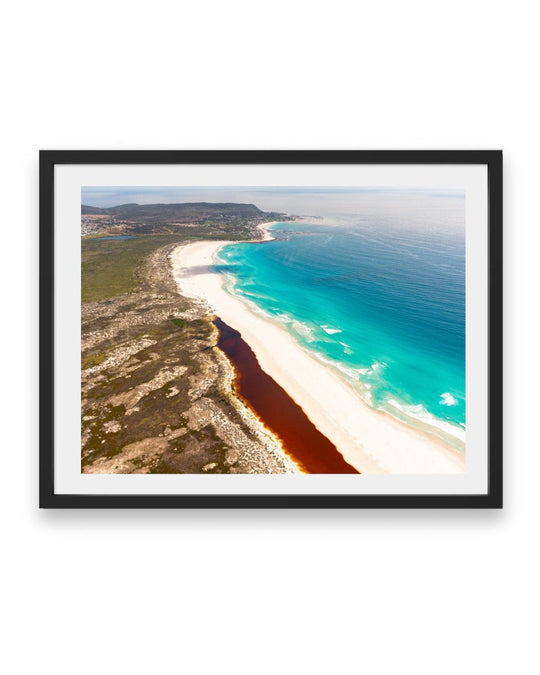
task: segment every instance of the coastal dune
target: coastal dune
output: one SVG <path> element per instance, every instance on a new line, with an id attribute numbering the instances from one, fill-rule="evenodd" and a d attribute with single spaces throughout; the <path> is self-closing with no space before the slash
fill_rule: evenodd
<path id="1" fill-rule="evenodd" d="M 335 373 L 300 346 L 284 328 L 254 311 L 245 301 L 233 296 L 224 289 L 224 277 L 212 270 L 214 255 L 228 241 L 202 241 L 177 247 L 171 255 L 173 275 L 180 291 L 183 295 L 206 302 L 210 311 L 239 332 L 255 354 L 262 369 L 280 385 L 302 409 L 317 429 L 335 445 L 346 461 L 361 473 L 428 474 L 462 473 L 465 469 L 465 455 L 446 445 L 437 438 L 412 428 L 389 415 L 370 408 L 353 388 Z"/>

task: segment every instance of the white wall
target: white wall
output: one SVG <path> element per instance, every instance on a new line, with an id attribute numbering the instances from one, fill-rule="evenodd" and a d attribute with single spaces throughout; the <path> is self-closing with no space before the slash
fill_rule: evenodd
<path id="1" fill-rule="evenodd" d="M 538 661 L 535 622 L 539 597 L 537 537 L 538 523 L 539 444 L 534 425 L 538 418 L 538 168 L 537 29 L 533 2 L 469 2 L 291 2 L 109 2 L 77 3 L 54 1 L 10 4 L 2 26 L 2 229 L 3 339 L 2 516 L 2 601 L 5 672 L 70 674 L 167 673 L 416 673 L 534 672 Z M 37 508 L 37 152 L 39 148 L 305 148 L 503 148 L 505 152 L 506 342 L 505 390 L 506 504 L 504 512 L 111 512 L 39 512 Z"/>

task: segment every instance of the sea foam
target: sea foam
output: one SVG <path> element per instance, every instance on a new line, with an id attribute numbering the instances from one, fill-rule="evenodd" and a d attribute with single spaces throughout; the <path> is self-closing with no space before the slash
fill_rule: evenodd
<path id="1" fill-rule="evenodd" d="M 343 330 L 339 329 L 332 328 L 326 325 L 321 325 L 320 327 L 329 335 L 338 334 L 336 333 L 341 333 L 342 331 Z"/>
<path id="2" fill-rule="evenodd" d="M 445 392 L 441 394 L 441 399 L 439 403 L 442 405 L 451 406 L 457 405 L 458 404 L 458 400 L 448 392 Z"/>
<path id="3" fill-rule="evenodd" d="M 404 415 L 429 426 L 440 430 L 464 443 L 466 439 L 466 429 L 436 417 L 427 411 L 425 407 L 420 404 L 414 405 L 408 405 L 402 404 L 393 399 L 388 399 L 387 403 L 396 409 Z"/>

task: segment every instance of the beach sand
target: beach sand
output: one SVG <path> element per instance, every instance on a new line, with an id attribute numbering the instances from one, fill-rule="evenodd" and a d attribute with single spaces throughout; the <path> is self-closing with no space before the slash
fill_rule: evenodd
<path id="1" fill-rule="evenodd" d="M 431 435 L 412 428 L 387 414 L 370 408 L 350 385 L 301 347 L 287 331 L 272 321 L 258 314 L 244 301 L 233 296 L 225 290 L 223 276 L 212 271 L 213 259 L 217 250 L 229 242 L 219 241 L 202 241 L 177 247 L 171 255 L 173 275 L 180 292 L 184 295 L 204 301 L 209 307 L 210 313 L 214 313 L 230 326 L 239 331 L 256 356 L 262 369 L 276 381 L 304 411 L 316 428 L 334 444 L 347 462 L 363 473 L 423 474 L 430 473 L 462 473 L 465 469 L 465 456 Z M 262 226 L 261 229 L 266 235 L 263 240 L 272 239 Z"/>

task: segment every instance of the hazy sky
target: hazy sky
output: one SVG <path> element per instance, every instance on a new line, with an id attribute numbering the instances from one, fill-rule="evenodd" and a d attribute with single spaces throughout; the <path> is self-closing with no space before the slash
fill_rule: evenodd
<path id="1" fill-rule="evenodd" d="M 152 203 L 207 202 L 229 202 L 252 203 L 264 211 L 278 211 L 293 215 L 322 217 L 328 220 L 352 223 L 368 223 L 373 219 L 391 225 L 459 229 L 465 226 L 465 196 L 463 192 L 452 190 L 397 189 L 393 188 L 260 187 L 82 187 L 82 204 L 104 207 L 128 203 L 148 204 Z"/>

